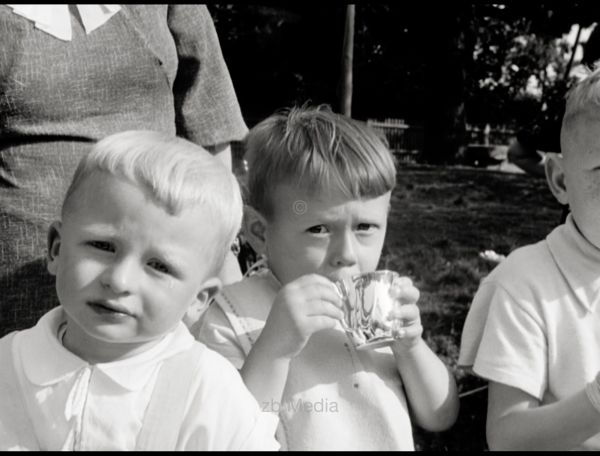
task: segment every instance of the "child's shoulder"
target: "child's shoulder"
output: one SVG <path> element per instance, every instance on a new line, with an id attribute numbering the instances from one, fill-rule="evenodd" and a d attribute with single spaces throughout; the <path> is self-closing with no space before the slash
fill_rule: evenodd
<path id="1" fill-rule="evenodd" d="M 222 290 L 231 290 L 242 289 L 245 291 L 255 292 L 259 289 L 278 289 L 280 286 L 270 269 L 266 268 L 261 268 L 250 275 L 246 276 L 240 281 L 225 285 Z"/>
<path id="2" fill-rule="evenodd" d="M 203 391 L 211 391 L 211 394 L 233 394 L 232 388 L 239 388 L 241 381 L 239 372 L 233 364 L 224 356 L 215 350 L 198 341 L 194 341 L 194 345 L 193 349 L 196 353 L 195 358 L 195 366 L 192 368 L 192 361 L 179 367 L 186 369 L 195 370 L 195 389 Z"/>
<path id="3" fill-rule="evenodd" d="M 19 332 L 15 331 L 0 338 L 0 359 L 2 363 L 0 370 L 0 409 L 7 407 L 6 401 L 12 403 L 17 393 L 17 377 L 15 369 L 15 364 L 13 356 L 13 346 L 14 336 Z"/>
<path id="4" fill-rule="evenodd" d="M 210 348 L 200 341 L 194 340 L 193 344 L 188 351 L 190 357 L 192 357 L 200 367 L 200 369 L 205 369 L 210 371 L 219 372 L 220 368 L 225 365 L 228 370 L 230 364 L 221 354 Z"/>
<path id="5" fill-rule="evenodd" d="M 13 450 L 39 450 L 31 424 L 26 412 L 21 394 L 22 389 L 20 388 L 13 355 L 13 343 L 17 330 L 0 338 L 0 359 L 2 364 L 0 370 L 0 451 Z"/>
<path id="6" fill-rule="evenodd" d="M 199 373 L 198 378 L 204 383 L 222 383 L 233 375 L 238 374 L 236 370 L 227 359 L 217 352 L 198 340 L 194 340 L 192 345 L 184 352 L 180 352 L 180 356 L 171 358 L 172 363 L 171 368 L 176 371 L 181 369 L 190 370 L 194 370 Z"/>
<path id="7" fill-rule="evenodd" d="M 245 278 L 238 282 L 224 286 L 217 296 L 215 300 L 223 309 L 226 312 L 230 311 L 238 315 L 249 315 L 257 318 L 261 316 L 266 319 L 276 296 L 280 288 L 278 281 L 267 268 L 255 274 Z"/>
<path id="8" fill-rule="evenodd" d="M 550 250 L 547 242 L 545 239 L 538 242 L 520 247 L 511 252 L 488 276 L 484 281 L 491 281 L 504 282 L 508 280 L 512 282 L 521 280 L 532 281 L 545 280 L 547 274 L 551 274 L 556 267 Z"/>
<path id="9" fill-rule="evenodd" d="M 14 337 L 15 335 L 19 333 L 19 331 L 11 331 L 0 338 L 0 346 L 9 345 L 10 345 L 11 342 L 10 342 Z"/>
<path id="10" fill-rule="evenodd" d="M 14 337 L 20 332 L 18 331 L 13 331 L 5 335 L 0 338 L 0 360 L 2 360 L 2 370 L 6 369 L 8 360 L 12 359 L 12 349 Z"/>

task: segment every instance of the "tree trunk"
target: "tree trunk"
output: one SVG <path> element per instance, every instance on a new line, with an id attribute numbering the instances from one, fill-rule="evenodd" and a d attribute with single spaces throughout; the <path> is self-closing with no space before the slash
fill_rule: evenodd
<path id="1" fill-rule="evenodd" d="M 351 118 L 353 83 L 353 59 L 354 39 L 355 5 L 347 5 L 346 7 L 342 62 L 341 75 L 340 113 Z"/>
<path id="2" fill-rule="evenodd" d="M 574 44 L 572 48 L 572 52 L 564 73 L 563 80 L 568 80 L 569 76 L 579 44 L 582 28 L 581 24 L 578 24 L 578 28 Z"/>

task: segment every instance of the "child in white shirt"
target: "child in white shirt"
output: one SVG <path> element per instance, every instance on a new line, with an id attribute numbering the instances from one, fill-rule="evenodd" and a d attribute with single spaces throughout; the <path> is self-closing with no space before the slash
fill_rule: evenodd
<path id="1" fill-rule="evenodd" d="M 561 204 L 568 204 L 571 210 L 565 223 L 557 227 L 543 241 L 517 249 L 504 260 L 482 282 L 470 308 L 463 330 L 459 363 L 489 381 L 487 428 L 488 444 L 492 450 L 600 450 L 600 132 L 600 69 L 596 71 L 573 88 L 568 97 L 561 130 L 561 155 L 549 154 L 545 166 L 546 177 L 551 191 Z"/>
<path id="2" fill-rule="evenodd" d="M 61 219 L 51 225 L 48 235 L 48 269 L 55 277 L 60 306 L 45 314 L 34 328 L 11 333 L 0 340 L 0 449 L 43 450 L 201 450 L 278 449 L 274 436 L 277 423 L 271 415 L 262 412 L 237 373 L 224 358 L 195 341 L 181 320 L 186 314 L 196 312 L 221 285 L 216 277 L 241 223 L 242 211 L 241 195 L 235 178 L 220 162 L 203 149 L 187 141 L 155 132 L 131 131 L 113 135 L 99 142 L 79 165 L 63 203 Z"/>
<path id="3" fill-rule="evenodd" d="M 232 361 L 263 408 L 280 415 L 281 423 L 277 436 L 282 448 L 292 450 L 413 450 L 411 416 L 418 425 L 433 431 L 445 430 L 454 423 L 458 408 L 455 382 L 446 367 L 424 342 L 417 301 L 419 292 L 405 276 L 405 288 L 399 298 L 404 303 L 396 317 L 404 321 L 404 326 L 391 346 L 358 351 L 340 325 L 342 302 L 332 282 L 377 269 L 385 235 L 391 194 L 395 185 L 396 173 L 393 157 L 377 135 L 363 123 L 332 112 L 325 107 L 293 109 L 271 116 L 253 128 L 247 138 L 249 205 L 245 220 L 245 234 L 254 249 L 265 256 L 269 268 L 223 289 L 192 332 L 202 341 Z"/>

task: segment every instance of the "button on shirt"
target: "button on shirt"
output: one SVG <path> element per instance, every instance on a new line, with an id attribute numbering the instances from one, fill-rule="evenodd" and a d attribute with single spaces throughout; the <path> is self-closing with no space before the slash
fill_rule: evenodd
<path id="1" fill-rule="evenodd" d="M 91 365 L 63 347 L 58 338 L 59 327 L 64 321 L 64 314 L 61 308 L 56 308 L 44 315 L 35 327 L 16 334 L 12 350 L 16 360 L 15 367 L 28 416 L 41 450 L 134 450 L 162 361 L 190 348 L 195 342 L 186 327 L 181 324 L 149 350 L 133 357 L 113 362 Z M 247 446 L 251 449 L 276 449 L 277 445 L 273 437 L 277 424 L 271 414 L 261 413 L 255 400 L 245 388 L 237 372 L 220 355 L 205 349 L 206 368 L 201 371 L 208 378 L 197 381 L 186 409 L 192 412 L 197 406 L 198 414 L 187 413 L 181 433 L 187 437 L 178 443 L 178 449 L 237 449 L 236 445 Z M 239 427 L 241 435 L 238 442 L 223 429 Z M 233 404 L 238 410 L 226 406 L 232 402 L 222 399 L 225 394 L 234 398 Z M 0 410 L 0 420 L 8 419 Z M 213 391 L 203 391 L 203 388 L 218 388 Z M 0 441 L 0 448 L 5 449 Z"/>

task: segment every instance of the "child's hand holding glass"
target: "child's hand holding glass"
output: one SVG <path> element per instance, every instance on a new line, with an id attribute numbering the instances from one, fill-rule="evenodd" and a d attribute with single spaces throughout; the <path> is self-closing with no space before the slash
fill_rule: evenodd
<path id="1" fill-rule="evenodd" d="M 416 303 L 418 301 L 420 294 L 417 288 L 413 284 L 410 278 L 406 277 L 400 277 L 394 281 L 394 285 L 390 291 L 390 294 L 399 305 L 395 306 L 388 316 L 392 323 L 392 334 L 394 338 L 394 347 L 398 349 L 409 349 L 416 345 L 422 334 L 423 329 L 421 324 L 420 315 L 420 311 Z"/>
<path id="2" fill-rule="evenodd" d="M 316 274 L 307 274 L 285 285 L 278 293 L 261 335 L 264 346 L 269 347 L 270 355 L 275 359 L 292 358 L 300 353 L 310 338 L 315 332 L 328 328 L 333 328 L 343 316 L 341 299 L 331 281 L 323 276 Z M 269 340 L 273 343 L 265 344 L 265 340 Z"/>

